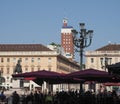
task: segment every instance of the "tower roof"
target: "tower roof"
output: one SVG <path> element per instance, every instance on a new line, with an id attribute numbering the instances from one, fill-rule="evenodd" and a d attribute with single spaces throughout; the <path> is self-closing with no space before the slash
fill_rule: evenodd
<path id="1" fill-rule="evenodd" d="M 62 28 L 74 28 L 71 26 L 62 26 Z"/>

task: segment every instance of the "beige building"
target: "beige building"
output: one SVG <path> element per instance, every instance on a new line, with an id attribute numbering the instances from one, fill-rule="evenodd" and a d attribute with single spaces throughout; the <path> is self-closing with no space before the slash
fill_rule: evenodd
<path id="1" fill-rule="evenodd" d="M 120 44 L 109 44 L 107 45 L 97 49 L 94 51 L 86 51 L 85 56 L 86 60 L 85 64 L 87 69 L 88 68 L 93 68 L 101 70 L 106 70 L 107 72 L 107 69 L 105 69 L 105 65 L 116 64 L 114 63 L 120 62 Z"/>
<path id="2" fill-rule="evenodd" d="M 19 59 L 21 60 L 22 72 L 28 72 L 40 70 L 46 70 L 53 71 L 61 73 L 67 73 L 75 71 L 79 69 L 79 65 L 74 62 L 69 60 L 65 57 L 55 51 L 53 51 L 50 49 L 41 44 L 0 44 L 0 70 L 2 78 L 2 85 L 8 87 L 13 87 L 14 84 L 12 83 L 14 82 L 11 75 L 13 74 L 14 70 Z M 38 86 L 32 82 L 32 87 Z M 17 81 L 15 86 L 17 86 L 19 87 Z M 26 84 L 26 86 L 31 86 L 27 84 Z"/>
<path id="3" fill-rule="evenodd" d="M 106 65 L 114 64 L 118 62 L 120 62 L 120 44 L 109 44 L 104 46 L 100 48 L 99 48 L 94 51 L 86 51 L 85 56 L 86 59 L 85 62 L 86 69 L 92 68 L 104 71 L 108 71 L 106 67 Z M 96 90 L 100 88 L 100 86 L 103 86 L 104 89 L 104 85 L 102 84 L 96 84 Z M 108 90 L 111 90 L 112 87 L 107 87 Z M 87 86 L 87 88 L 88 90 L 90 86 Z M 93 88 L 95 87 L 94 85 Z"/>

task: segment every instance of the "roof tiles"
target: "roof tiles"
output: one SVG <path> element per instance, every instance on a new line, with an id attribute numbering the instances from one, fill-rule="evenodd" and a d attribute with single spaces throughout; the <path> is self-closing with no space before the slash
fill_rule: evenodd
<path id="1" fill-rule="evenodd" d="M 51 50 L 45 46 L 41 44 L 0 44 L 0 51 L 53 51 Z"/>
<path id="2" fill-rule="evenodd" d="M 109 44 L 100 48 L 96 49 L 96 51 L 120 51 L 120 44 Z"/>

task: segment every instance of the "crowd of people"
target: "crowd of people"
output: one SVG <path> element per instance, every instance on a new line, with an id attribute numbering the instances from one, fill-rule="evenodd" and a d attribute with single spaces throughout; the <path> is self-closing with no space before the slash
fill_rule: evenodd
<path id="1" fill-rule="evenodd" d="M 27 93 L 22 95 L 18 94 L 17 91 L 15 91 L 10 95 L 7 97 L 6 96 L 3 91 L 2 91 L 0 95 L 0 99 L 1 103 L 0 104 L 120 104 L 120 98 L 113 89 L 112 93 L 111 91 L 100 92 L 96 94 L 93 92 L 92 91 L 80 92 L 76 90 L 77 91 L 62 91 L 58 92 L 58 90 L 54 95 L 53 93 L 49 91 L 48 93 L 42 93 L 42 92 L 38 90 L 39 91 L 35 90 L 37 91 L 31 91 L 28 95 Z"/>

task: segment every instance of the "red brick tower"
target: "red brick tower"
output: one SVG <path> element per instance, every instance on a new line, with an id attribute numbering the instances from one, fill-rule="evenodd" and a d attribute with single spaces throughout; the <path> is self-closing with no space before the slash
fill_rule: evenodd
<path id="1" fill-rule="evenodd" d="M 67 23 L 68 22 L 67 19 L 63 19 L 63 25 L 61 29 L 61 46 L 63 47 L 65 54 L 66 57 L 70 59 L 73 59 L 74 57 L 74 48 L 73 39 L 73 35 L 71 31 L 73 28 L 72 26 L 68 26 Z"/>

